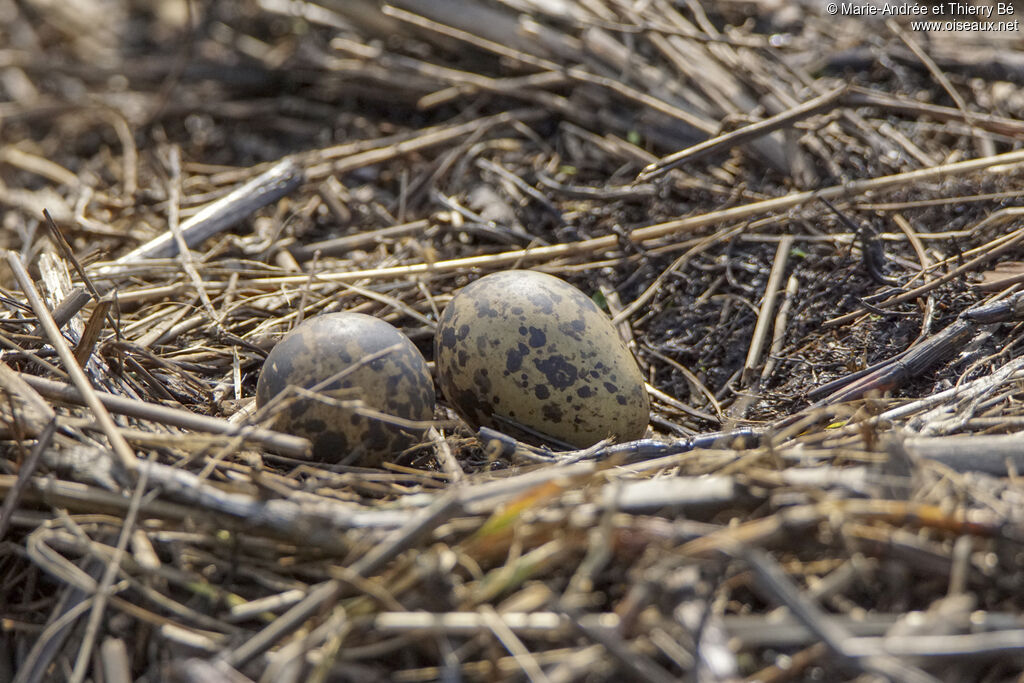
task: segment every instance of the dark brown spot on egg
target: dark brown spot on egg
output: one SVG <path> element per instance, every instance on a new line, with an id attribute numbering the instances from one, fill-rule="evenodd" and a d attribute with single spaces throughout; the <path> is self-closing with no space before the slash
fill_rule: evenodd
<path id="1" fill-rule="evenodd" d="M 560 423 L 563 418 L 563 413 L 561 408 L 558 404 L 552 403 L 547 403 L 543 405 L 542 412 L 545 419 L 550 422 L 555 423 Z"/>
<path id="2" fill-rule="evenodd" d="M 578 372 L 577 368 L 566 360 L 564 356 L 560 355 L 556 355 L 546 359 L 538 359 L 534 360 L 534 364 L 544 375 L 547 380 L 554 388 L 563 389 L 570 387 L 577 381 Z"/>
<path id="3" fill-rule="evenodd" d="M 536 310 L 538 312 L 545 315 L 552 315 L 554 312 L 554 303 L 551 296 L 545 293 L 535 293 L 530 295 L 530 302 Z"/>
<path id="4" fill-rule="evenodd" d="M 474 386 L 484 395 L 488 395 L 491 390 L 491 383 L 487 375 L 486 369 L 478 369 L 474 374 Z"/>
<path id="5" fill-rule="evenodd" d="M 583 339 L 583 334 L 586 329 L 586 325 L 584 321 L 580 319 L 559 324 L 558 328 L 560 332 L 573 339 L 578 341 Z"/>
<path id="6" fill-rule="evenodd" d="M 499 311 L 492 306 L 489 301 L 483 300 L 475 301 L 476 312 L 478 317 L 489 317 L 494 318 L 500 315 Z"/>
<path id="7" fill-rule="evenodd" d="M 441 341 L 441 346 L 447 349 L 452 349 L 455 347 L 457 339 L 455 331 L 451 328 L 447 328 L 438 336 Z"/>
<path id="8" fill-rule="evenodd" d="M 318 433 L 314 440 L 313 454 L 316 459 L 327 461 L 338 461 L 345 457 L 350 451 L 347 438 L 342 433 L 335 431 L 322 431 Z"/>
<path id="9" fill-rule="evenodd" d="M 524 356 L 529 353 L 529 349 L 520 342 L 515 348 L 509 348 L 506 357 L 506 369 L 510 372 L 515 372 L 521 369 Z"/>
<path id="10" fill-rule="evenodd" d="M 532 326 L 529 329 L 530 338 L 528 344 L 534 348 L 540 348 L 546 344 L 546 336 L 543 330 Z"/>
<path id="11" fill-rule="evenodd" d="M 479 398 L 479 393 L 471 389 L 460 391 L 448 400 L 456 403 L 467 418 L 475 422 L 484 418 L 490 411 L 490 407 Z"/>

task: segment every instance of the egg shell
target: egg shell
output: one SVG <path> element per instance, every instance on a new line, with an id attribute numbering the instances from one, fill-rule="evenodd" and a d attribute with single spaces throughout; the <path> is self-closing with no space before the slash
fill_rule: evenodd
<path id="1" fill-rule="evenodd" d="M 536 442 L 527 436 L 530 430 L 581 449 L 610 436 L 624 441 L 643 437 L 649 420 L 650 406 L 643 377 L 635 359 L 608 318 L 590 298 L 569 283 L 550 275 L 533 271 L 513 270 L 488 275 L 463 288 L 446 306 L 435 335 L 435 359 L 438 381 L 449 403 L 473 427 L 487 426 Z M 528 429 L 516 430 L 516 423 Z"/>
<path id="2" fill-rule="evenodd" d="M 390 324 L 368 315 L 346 312 L 320 315 L 305 321 L 282 338 L 266 358 L 257 383 L 257 405 L 261 408 L 290 384 L 307 389 L 344 370 L 349 371 L 317 393 L 340 401 L 360 399 L 364 406 L 390 416 L 417 421 L 428 421 L 434 417 L 435 399 L 433 382 L 425 361 L 411 340 Z M 326 462 L 377 466 L 421 441 L 424 431 L 397 426 L 377 418 L 360 414 L 351 406 L 334 404 L 301 396 L 279 413 L 273 426 L 280 431 L 309 438 L 313 443 L 313 456 Z M 366 360 L 372 354 L 382 354 L 378 357 Z"/>

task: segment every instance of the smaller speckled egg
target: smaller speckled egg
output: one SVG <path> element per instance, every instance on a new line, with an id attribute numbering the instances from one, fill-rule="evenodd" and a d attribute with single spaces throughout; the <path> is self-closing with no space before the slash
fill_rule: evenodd
<path id="1" fill-rule="evenodd" d="M 257 383 L 257 406 L 262 407 L 289 385 L 308 389 L 344 371 L 342 375 L 317 393 L 330 400 L 300 397 L 279 413 L 274 425 L 280 431 L 308 438 L 312 441 L 314 457 L 325 462 L 377 466 L 421 441 L 424 431 L 360 413 L 351 402 L 358 399 L 365 408 L 403 420 L 426 421 L 433 419 L 435 407 L 433 382 L 425 361 L 411 340 L 388 323 L 364 314 L 346 312 L 321 315 L 307 320 L 283 337 L 266 358 Z"/>
<path id="2" fill-rule="evenodd" d="M 636 361 L 609 319 L 587 295 L 563 280 L 540 272 L 513 270 L 488 275 L 466 286 L 450 301 L 440 319 L 435 336 L 435 362 L 439 383 L 448 401 L 472 427 L 489 426 L 532 441 L 547 440 L 584 448 L 608 437 L 626 440 L 643 437 L 649 420 L 650 407 L 643 377 Z"/>

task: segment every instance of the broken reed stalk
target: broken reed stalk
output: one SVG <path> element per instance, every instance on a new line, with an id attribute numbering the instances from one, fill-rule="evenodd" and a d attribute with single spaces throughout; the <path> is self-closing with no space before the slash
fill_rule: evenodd
<path id="1" fill-rule="evenodd" d="M 34 312 L 46 333 L 48 339 L 57 352 L 65 368 L 86 404 L 93 413 L 109 442 L 121 465 L 130 476 L 138 469 L 134 451 L 123 437 L 96 393 L 38 293 L 18 254 L 12 251 L 7 251 L 6 260 Z"/>
<path id="2" fill-rule="evenodd" d="M 188 247 L 194 247 L 206 239 L 231 227 L 257 210 L 276 201 L 297 187 L 304 178 L 302 169 L 292 158 L 284 158 L 266 171 L 208 206 L 180 225 L 181 238 Z M 179 253 L 180 246 L 173 231 L 168 231 L 117 259 L 117 264 L 131 264 L 143 259 L 171 257 Z"/>

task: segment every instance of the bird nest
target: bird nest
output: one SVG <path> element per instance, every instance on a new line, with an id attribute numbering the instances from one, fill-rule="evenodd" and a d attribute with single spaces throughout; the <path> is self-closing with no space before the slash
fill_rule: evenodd
<path id="1" fill-rule="evenodd" d="M 932 26 L 836 4 L 424 0 L 160 2 L 0 0 L 0 342 L 2 679 L 19 681 L 580 680 L 1012 680 L 1024 665 L 1021 396 L 1024 247 L 1020 184 L 1024 178 L 1024 67 L 1013 5 L 993 5 L 992 24 L 969 25 L 958 4 L 922 5 Z M 432 360 L 433 327 L 452 294 L 481 275 L 515 267 L 548 272 L 573 283 L 605 309 L 640 362 L 653 406 L 647 438 L 571 452 L 525 444 L 497 431 L 471 431 L 442 400 L 425 442 L 378 469 L 314 462 L 304 437 L 277 432 L 253 401 L 260 365 L 274 342 L 304 319 L 332 311 L 364 312 L 396 325 Z"/>

